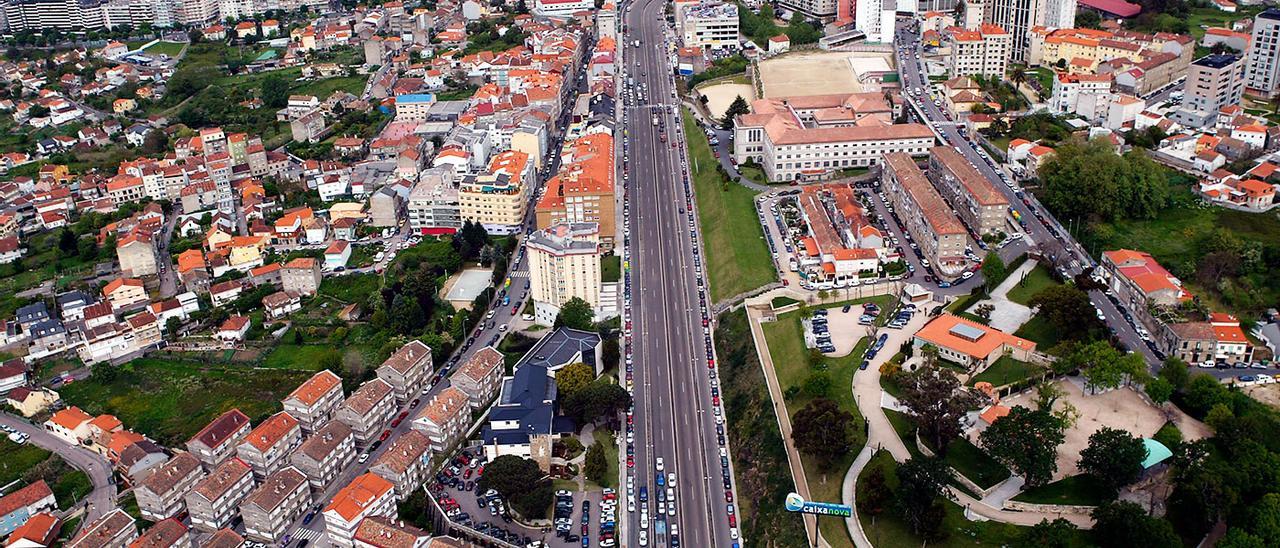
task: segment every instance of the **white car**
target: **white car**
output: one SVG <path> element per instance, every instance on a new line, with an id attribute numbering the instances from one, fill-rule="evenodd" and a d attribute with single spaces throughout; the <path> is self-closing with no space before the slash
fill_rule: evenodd
<path id="1" fill-rule="evenodd" d="M 647 531 L 641 530 L 638 536 L 638 542 L 640 546 L 647 546 L 648 542 Z"/>
<path id="2" fill-rule="evenodd" d="M 655 469 L 659 472 L 664 472 L 664 461 L 662 457 L 656 457 L 655 462 Z"/>
<path id="3" fill-rule="evenodd" d="M 366 462 L 369 458 L 369 453 L 364 453 L 360 455 L 358 459 L 358 463 L 362 464 Z"/>

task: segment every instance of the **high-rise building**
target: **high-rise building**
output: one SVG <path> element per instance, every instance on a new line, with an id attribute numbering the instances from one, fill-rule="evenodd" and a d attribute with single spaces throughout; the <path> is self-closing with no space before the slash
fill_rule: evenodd
<path id="1" fill-rule="evenodd" d="M 600 299 L 600 263 L 602 251 L 599 241 L 599 225 L 595 223 L 563 223 L 536 232 L 528 239 L 529 269 L 531 296 L 535 305 L 535 321 L 543 325 L 553 325 L 561 307 L 572 298 L 579 298 L 591 305 L 593 309 L 598 307 Z"/>
<path id="2" fill-rule="evenodd" d="M 787 9 L 796 11 L 806 16 L 819 19 L 829 19 L 833 17 L 837 14 L 837 0 L 780 0 L 778 4 Z"/>
<path id="3" fill-rule="evenodd" d="M 983 7 L 983 22 L 999 26 L 1012 34 L 1012 59 L 1016 61 L 1025 61 L 1029 53 L 1031 29 L 1038 26 L 1057 28 L 1074 28 L 1076 0 L 986 0 Z"/>
<path id="4" fill-rule="evenodd" d="M 561 156 L 562 162 L 560 171 L 546 183 L 546 190 L 534 209 L 538 228 L 545 229 L 560 223 L 597 223 L 599 227 L 599 237 L 609 248 L 615 239 L 616 225 L 616 203 L 614 187 L 614 141 L 611 135 L 603 132 L 582 137 L 566 144 Z"/>
<path id="5" fill-rule="evenodd" d="M 1251 48 L 1245 72 L 1245 85 L 1251 93 L 1271 97 L 1275 96 L 1280 84 L 1280 8 L 1269 8 L 1255 17 L 1252 32 Z"/>
<path id="6" fill-rule="evenodd" d="M 856 0 L 854 7 L 854 18 L 855 28 L 864 32 L 868 42 L 889 43 L 893 42 L 896 24 L 896 0 Z"/>
<path id="7" fill-rule="evenodd" d="M 999 26 L 987 24 L 973 30 L 951 27 L 944 31 L 946 43 L 950 45 L 949 72 L 954 77 L 978 75 L 999 78 L 1004 77 L 1012 42 L 1012 36 Z"/>
<path id="8" fill-rule="evenodd" d="M 1184 85 L 1184 101 L 1181 109 L 1169 117 L 1176 122 L 1193 127 L 1203 127 L 1215 124 L 1219 110 L 1224 107 L 1240 104 L 1243 95 L 1245 79 L 1244 75 L 1245 59 L 1232 54 L 1207 55 L 1197 60 L 1190 65 Z"/>
<path id="9" fill-rule="evenodd" d="M 728 48 L 737 49 L 739 34 L 738 8 L 736 4 L 711 1 L 699 1 L 697 2 L 680 2 L 675 5 L 677 27 L 681 35 L 684 47 L 715 48 L 715 49 Z"/>

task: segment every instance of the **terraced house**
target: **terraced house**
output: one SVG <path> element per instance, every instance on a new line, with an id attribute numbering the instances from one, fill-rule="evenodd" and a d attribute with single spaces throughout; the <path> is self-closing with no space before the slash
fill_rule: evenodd
<path id="1" fill-rule="evenodd" d="M 251 492 L 255 485 L 251 467 L 236 457 L 225 461 L 217 467 L 207 476 L 196 483 L 186 497 L 187 506 L 193 528 L 206 532 L 214 532 L 229 526 L 238 513 L 241 502 Z"/>
<path id="2" fill-rule="evenodd" d="M 463 364 L 456 370 L 450 378 L 451 386 L 456 388 L 465 394 L 472 409 L 478 409 L 486 405 L 496 396 L 502 381 L 505 363 L 503 354 L 490 346 L 481 349 L 475 353 Z"/>
<path id="3" fill-rule="evenodd" d="M 372 379 L 359 387 L 344 401 L 335 414 L 335 420 L 340 421 L 351 427 L 358 443 L 364 445 L 375 440 L 396 414 L 395 400 L 391 385 L 380 379 Z"/>
<path id="4" fill-rule="evenodd" d="M 292 522 L 304 513 L 311 501 L 307 478 L 302 472 L 291 466 L 279 470 L 270 476 L 241 503 L 240 510 L 244 523 L 245 533 L 248 538 L 262 542 L 273 543 L 281 539 Z"/>
<path id="5" fill-rule="evenodd" d="M 354 533 L 360 521 L 368 517 L 381 516 L 395 519 L 397 515 L 395 492 L 391 483 L 375 474 L 366 473 L 354 479 L 348 486 L 340 490 L 323 512 L 326 532 L 327 536 L 331 543 L 341 546 L 352 546 Z"/>
<path id="6" fill-rule="evenodd" d="M 185 497 L 192 488 L 203 476 L 204 472 L 199 461 L 189 453 L 180 453 L 159 468 L 138 485 L 134 491 L 141 515 L 145 518 L 154 522 L 178 515 L 186 509 Z"/>
<path id="7" fill-rule="evenodd" d="M 408 496 L 423 483 L 430 470 L 429 466 L 432 453 L 430 449 L 430 439 L 421 432 L 411 430 L 397 437 L 389 447 L 370 466 L 369 471 L 394 484 L 397 495 L 403 498 Z"/>
<path id="8" fill-rule="evenodd" d="M 224 413 L 209 424 L 186 443 L 187 449 L 193 455 L 209 470 L 215 468 L 225 460 L 235 454 L 237 446 L 248 434 L 251 429 L 250 421 L 248 417 L 238 409 L 233 409 Z"/>
<path id="9" fill-rule="evenodd" d="M 302 442 L 302 432 L 298 421 L 286 412 L 279 412 L 264 421 L 251 431 L 237 448 L 237 456 L 252 468 L 255 478 L 261 480 L 288 463 L 288 459 L 293 450 Z"/>
<path id="10" fill-rule="evenodd" d="M 313 491 L 321 493 L 355 457 L 355 439 L 351 427 L 338 420 L 331 420 L 305 440 L 291 458 L 292 464 L 306 475 Z"/>
<path id="11" fill-rule="evenodd" d="M 418 396 L 425 385 L 427 379 L 433 371 L 433 358 L 431 348 L 420 341 L 414 340 L 403 346 L 385 361 L 377 370 L 377 377 L 386 382 L 393 388 L 396 402 L 402 405 L 407 401 Z"/>
<path id="12" fill-rule="evenodd" d="M 469 416 L 468 397 L 455 387 L 448 387 L 438 394 L 425 406 L 413 424 L 413 429 L 420 431 L 429 438 L 431 450 L 439 452 L 453 445 L 463 433 Z"/>
<path id="13" fill-rule="evenodd" d="M 331 371 L 325 370 L 317 373 L 303 383 L 282 401 L 285 411 L 298 420 L 303 431 L 310 434 L 330 419 L 343 400 L 341 379 Z"/>

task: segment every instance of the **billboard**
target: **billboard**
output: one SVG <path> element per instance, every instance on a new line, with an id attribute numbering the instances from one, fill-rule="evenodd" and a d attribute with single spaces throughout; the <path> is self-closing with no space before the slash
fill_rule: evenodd
<path id="1" fill-rule="evenodd" d="M 806 501 L 798 494 L 793 492 L 788 494 L 785 501 L 785 507 L 787 511 L 810 514 L 843 517 L 850 517 L 852 513 L 851 507 L 847 505 L 842 504 Z"/>

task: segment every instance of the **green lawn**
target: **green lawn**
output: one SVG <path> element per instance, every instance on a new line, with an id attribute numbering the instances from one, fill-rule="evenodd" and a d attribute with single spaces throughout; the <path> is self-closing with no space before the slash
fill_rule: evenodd
<path id="1" fill-rule="evenodd" d="M 601 281 L 607 283 L 620 281 L 621 277 L 621 257 L 617 255 L 609 255 L 601 258 Z"/>
<path id="2" fill-rule="evenodd" d="M 795 393 L 784 400 L 788 413 L 792 417 L 815 397 L 800 391 L 807 379 L 819 370 L 824 370 L 831 382 L 826 397 L 836 402 L 843 409 L 854 415 L 853 426 L 856 434 L 853 447 L 844 455 L 824 468 L 805 454 L 801 456 L 812 499 L 823 501 L 840 501 L 844 474 L 865 442 L 863 431 L 863 420 L 859 412 L 851 389 L 853 377 L 869 342 L 866 338 L 861 339 L 849 355 L 839 358 L 822 357 L 821 367 L 815 368 L 808 363 L 808 351 L 803 344 L 803 329 L 798 312 L 791 312 L 779 316 L 778 321 L 762 324 L 780 387 L 784 394 Z M 825 537 L 834 546 L 853 546 L 841 521 L 837 520 L 821 520 L 828 523 L 819 523 Z"/>
<path id="3" fill-rule="evenodd" d="M 1015 496 L 1012 500 L 1023 502 L 1045 504 L 1076 505 L 1095 506 L 1107 500 L 1107 490 L 1096 480 L 1091 476 L 1082 474 L 1064 478 L 1064 479 L 1026 490 Z"/>
<path id="4" fill-rule="evenodd" d="M 1009 300 L 1026 306 L 1031 298 L 1044 289 L 1060 285 L 1051 275 L 1047 268 L 1042 265 L 1037 265 L 1008 292 L 1007 296 Z"/>
<path id="5" fill-rule="evenodd" d="M 963 514 L 963 508 L 949 500 L 944 502 L 946 514 L 941 527 L 947 538 L 926 542 L 912 533 L 890 500 L 877 517 L 860 511 L 858 515 L 870 543 L 878 548 L 961 547 L 999 547 L 1015 545 L 1027 528 L 991 521 L 968 521 Z M 897 489 L 898 482 L 895 472 L 898 465 L 886 450 L 875 455 L 860 475 L 857 487 L 859 499 L 865 496 L 867 484 L 865 480 L 874 469 L 879 469 L 884 475 L 889 490 Z M 1077 531 L 1070 546 L 1089 546 L 1085 532 Z"/>
<path id="6" fill-rule="evenodd" d="M 697 200 L 710 287 L 713 302 L 757 288 L 776 280 L 776 274 L 764 235 L 757 216 L 754 202 L 755 192 L 724 179 L 715 168 L 716 162 L 706 138 L 687 111 L 683 113 L 684 126 Z"/>
<path id="7" fill-rule="evenodd" d="M 0 436 L 0 462 L 5 463 L 0 469 L 0 486 L 6 485 L 22 477 L 24 473 L 50 457 L 52 453 L 30 443 L 19 445 L 11 441 L 6 437 Z"/>
<path id="8" fill-rule="evenodd" d="M 1001 386 L 1026 379 L 1037 375 L 1044 370 L 1041 366 L 1034 364 L 1017 360 L 1009 356 L 1002 356 L 989 367 L 970 379 L 967 384 L 972 386 L 979 382 L 989 382 L 995 386 Z"/>
<path id="9" fill-rule="evenodd" d="M 363 90 L 367 80 L 367 76 L 358 75 L 354 76 L 344 76 L 307 81 L 298 86 L 291 89 L 291 93 L 298 94 L 313 95 L 323 100 L 327 98 L 336 91 L 344 91 L 358 96 Z"/>
<path id="10" fill-rule="evenodd" d="M 467 87 L 451 90 L 443 91 L 436 94 L 436 101 L 456 101 L 469 99 L 474 95 L 478 88 L 474 86 L 467 86 Z"/>
<path id="11" fill-rule="evenodd" d="M 72 506 L 93 490 L 92 483 L 86 474 L 72 467 L 61 458 L 48 451 L 29 443 L 21 445 L 12 442 L 6 437 L 0 437 L 0 479 L 0 487 L 18 481 L 9 492 L 43 479 L 53 492 L 59 508 L 66 509 Z"/>
<path id="12" fill-rule="evenodd" d="M 740 174 L 749 181 L 764 185 L 770 184 L 762 168 L 754 165 L 747 165 L 741 164 L 737 166 Z"/>
<path id="13" fill-rule="evenodd" d="M 605 450 L 606 460 L 608 464 L 608 471 L 602 483 L 601 487 L 616 487 L 619 475 L 618 464 L 619 455 L 617 446 L 612 432 L 602 428 L 595 431 L 595 439 L 600 440 Z"/>
<path id="14" fill-rule="evenodd" d="M 322 344 L 305 345 L 279 344 L 263 360 L 262 367 L 274 369 L 282 369 L 300 371 L 318 371 L 321 358 L 335 350 L 332 346 Z"/>
<path id="15" fill-rule="evenodd" d="M 145 51 L 146 53 L 155 54 L 164 54 L 170 57 L 177 57 L 186 45 L 185 43 L 161 41 L 149 47 Z"/>
<path id="16" fill-rule="evenodd" d="M 347 303 L 358 303 L 363 304 L 368 302 L 369 295 L 378 290 L 380 284 L 379 275 L 370 273 L 363 274 L 352 274 L 341 276 L 332 276 L 324 278 L 319 289 L 319 294 L 337 299 Z"/>
<path id="17" fill-rule="evenodd" d="M 1039 350 L 1048 350 L 1057 344 L 1060 339 L 1057 328 L 1051 325 L 1047 320 L 1037 314 L 1020 327 L 1015 333 L 1015 335 L 1032 341 L 1036 343 Z"/>
<path id="18" fill-rule="evenodd" d="M 790 305 L 795 304 L 801 303 L 802 302 L 797 300 L 789 297 L 779 296 L 775 297 L 771 300 L 771 307 L 775 309 L 783 308 Z"/>
<path id="19" fill-rule="evenodd" d="M 1252 17 L 1261 11 L 1261 7 L 1252 7 L 1240 5 L 1234 13 L 1225 12 L 1214 7 L 1193 7 L 1189 9 L 1188 22 L 1191 34 L 1198 40 L 1202 39 L 1206 29 L 1201 28 L 1201 24 L 1210 27 L 1230 27 L 1231 23 L 1241 19 Z"/>
<path id="20" fill-rule="evenodd" d="M 1001 482 L 1011 476 L 1009 470 L 993 459 L 965 438 L 959 438 L 951 443 L 944 459 L 946 463 L 983 489 L 987 489 Z"/>
<path id="21" fill-rule="evenodd" d="M 247 367 L 215 363 L 143 358 L 119 367 L 113 379 L 103 381 L 90 378 L 63 387 L 60 394 L 69 405 L 77 405 L 90 414 L 113 413 L 131 428 L 167 446 L 179 446 L 221 413 L 236 407 L 256 421 L 280 409 L 279 400 L 311 375 L 305 372 L 254 370 Z"/>

